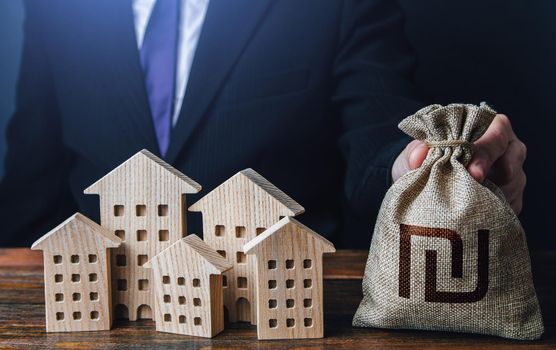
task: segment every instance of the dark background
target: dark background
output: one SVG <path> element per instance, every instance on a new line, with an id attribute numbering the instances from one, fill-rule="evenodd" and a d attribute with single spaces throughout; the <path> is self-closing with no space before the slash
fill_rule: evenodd
<path id="1" fill-rule="evenodd" d="M 447 1 L 443 0 L 400 0 L 407 16 L 407 34 L 418 54 L 419 64 L 416 76 L 416 84 L 438 103 L 464 102 L 475 103 L 487 101 L 499 111 L 509 116 L 519 137 L 527 144 L 529 152 L 526 168 L 528 179 L 524 209 L 521 218 L 527 233 L 529 244 L 535 248 L 556 248 L 556 233 L 552 221 L 556 216 L 556 177 L 551 140 L 556 140 L 556 118 L 553 107 L 556 103 L 556 1 L 549 0 L 516 1 L 488 0 Z M 6 146 L 4 137 L 5 127 L 13 111 L 14 95 L 22 38 L 21 27 L 24 15 L 21 0 L 0 0 L 0 160 L 2 164 Z"/>

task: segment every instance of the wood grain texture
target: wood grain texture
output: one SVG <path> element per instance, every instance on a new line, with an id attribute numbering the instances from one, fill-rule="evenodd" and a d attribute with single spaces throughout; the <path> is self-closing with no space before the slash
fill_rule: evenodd
<path id="1" fill-rule="evenodd" d="M 112 274 L 112 291 L 115 316 L 132 319 L 152 318 L 152 278 L 151 271 L 142 267 L 148 260 L 187 234 L 185 218 L 185 194 L 200 192 L 201 186 L 146 150 L 142 150 L 86 189 L 83 193 L 100 195 L 100 209 L 101 225 L 121 237 L 123 242 L 120 248 L 113 251 L 111 260 Z"/>
<path id="2" fill-rule="evenodd" d="M 43 251 L 44 265 L 46 323 L 46 332 L 97 331 L 110 329 L 112 322 L 110 284 L 110 268 L 107 257 L 109 248 L 116 248 L 122 243 L 119 238 L 81 214 L 76 213 L 34 243 L 31 249 Z"/>
<path id="3" fill-rule="evenodd" d="M 156 331 L 212 338 L 224 329 L 223 286 L 221 273 L 232 268 L 232 264 L 218 254 L 196 235 L 190 235 L 179 240 L 158 254 L 144 266 L 153 270 L 153 281 Z"/>
<path id="4" fill-rule="evenodd" d="M 252 169 L 246 169 L 238 173 L 210 192 L 190 207 L 189 211 L 202 213 L 204 240 L 233 264 L 233 269 L 225 274 L 226 284 L 224 300 L 230 322 L 245 321 L 256 325 L 255 277 L 255 258 L 244 255 L 243 246 L 252 239 L 285 216 L 294 216 L 303 213 L 303 207 Z"/>
<path id="5" fill-rule="evenodd" d="M 154 322 L 150 321 L 131 322 L 124 320 L 115 320 L 112 331 L 60 333 L 45 333 L 43 278 L 42 266 L 36 264 L 41 258 L 41 252 L 24 249 L 0 249 L 0 349 L 41 349 L 49 348 L 72 349 L 149 349 L 157 348 L 174 349 L 345 349 L 481 349 L 489 350 L 500 349 L 556 349 L 556 252 L 532 252 L 533 270 L 546 328 L 546 332 L 540 341 L 529 342 L 513 341 L 496 337 L 444 332 L 429 332 L 410 330 L 361 329 L 351 327 L 352 317 L 361 299 L 361 272 L 365 264 L 367 251 L 339 251 L 334 254 L 325 255 L 323 272 L 324 282 L 325 337 L 321 339 L 273 340 L 257 341 L 256 327 L 243 323 L 229 324 L 223 332 L 211 339 L 156 332 Z"/>
<path id="6" fill-rule="evenodd" d="M 323 292 L 322 259 L 323 253 L 331 253 L 336 252 L 333 244 L 293 218 L 286 217 L 249 242 L 244 247 L 245 253 L 249 255 L 253 254 L 256 258 L 257 331 L 258 339 L 281 339 L 322 338 L 324 334 L 323 321 Z"/>

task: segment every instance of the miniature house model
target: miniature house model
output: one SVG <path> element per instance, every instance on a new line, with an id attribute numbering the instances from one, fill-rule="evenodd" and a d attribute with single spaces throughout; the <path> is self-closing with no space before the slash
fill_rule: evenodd
<path id="1" fill-rule="evenodd" d="M 256 259 L 257 275 L 257 323 L 258 339 L 323 338 L 323 287 L 322 254 L 335 252 L 334 245 L 293 218 L 286 217 L 246 244 L 244 248 L 245 253 L 254 255 Z"/>
<path id="2" fill-rule="evenodd" d="M 76 213 L 34 243 L 31 248 L 35 250 L 43 250 L 44 264 L 46 319 L 46 332 L 83 331 L 110 330 L 111 325 L 110 267 L 107 258 L 107 248 L 117 248 L 121 243 L 119 238 L 83 215 Z"/>
<path id="3" fill-rule="evenodd" d="M 252 169 L 247 169 L 238 173 L 213 190 L 188 209 L 194 212 L 202 212 L 204 238 L 205 242 L 233 264 L 233 269 L 224 275 L 224 302 L 230 322 L 246 321 L 256 324 L 255 285 L 255 260 L 245 255 L 243 251 L 243 246 L 276 222 L 283 216 L 294 216 L 304 212 L 304 208 L 289 197 Z"/>
<path id="4" fill-rule="evenodd" d="M 150 260 L 145 266 L 153 269 L 153 278 L 156 330 L 158 331 L 205 337 L 212 337 L 224 330 L 223 287 L 223 272 L 230 269 L 232 265 L 204 242 L 197 235 L 189 235 L 173 244 Z"/>
<path id="5" fill-rule="evenodd" d="M 121 247 L 112 253 L 112 286 L 115 317 L 133 320 L 152 317 L 151 304 L 152 300 L 151 271 L 142 267 L 147 261 L 178 240 L 186 235 L 185 208 L 185 193 L 199 193 L 201 186 L 146 150 L 143 149 L 85 190 L 86 194 L 100 194 L 100 209 L 101 225 L 115 233 L 123 242 Z"/>

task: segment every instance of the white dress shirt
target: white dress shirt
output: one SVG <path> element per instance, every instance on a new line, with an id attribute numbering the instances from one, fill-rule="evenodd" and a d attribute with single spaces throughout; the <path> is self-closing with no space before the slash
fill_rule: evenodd
<path id="1" fill-rule="evenodd" d="M 192 63 L 208 6 L 209 0 L 181 0 L 181 8 L 178 39 L 175 86 L 172 124 L 175 125 L 178 119 L 189 76 Z M 139 49 L 141 48 L 147 25 L 156 0 L 133 0 L 133 10 L 137 43 Z"/>

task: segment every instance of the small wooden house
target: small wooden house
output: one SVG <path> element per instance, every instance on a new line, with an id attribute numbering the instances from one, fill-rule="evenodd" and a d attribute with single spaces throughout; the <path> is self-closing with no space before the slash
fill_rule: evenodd
<path id="1" fill-rule="evenodd" d="M 193 212 L 202 212 L 204 238 L 205 242 L 233 264 L 233 269 L 225 274 L 224 286 L 225 290 L 224 301 L 230 322 L 246 321 L 256 325 L 256 314 L 254 285 L 255 273 L 254 260 L 243 253 L 243 246 L 253 238 L 278 221 L 281 217 L 298 215 L 304 212 L 304 208 L 252 169 L 246 169 L 236 174 L 206 195 L 188 209 Z"/>
<path id="2" fill-rule="evenodd" d="M 83 193 L 100 195 L 100 209 L 101 225 L 115 233 L 123 242 L 121 247 L 112 254 L 112 277 L 115 318 L 147 319 L 152 317 L 151 301 L 152 299 L 151 272 L 142 266 L 157 254 L 187 234 L 185 216 L 186 204 L 185 194 L 200 192 L 201 186 L 148 151 L 143 149 L 86 189 Z"/>
<path id="3" fill-rule="evenodd" d="M 323 338 L 323 287 L 322 254 L 336 252 L 333 244 L 293 218 L 286 217 L 246 244 L 244 248 L 245 254 L 255 255 L 257 271 L 256 275 L 257 295 L 257 323 L 258 339 Z"/>
<path id="4" fill-rule="evenodd" d="M 230 263 L 210 247 L 196 235 L 191 235 L 179 240 L 149 261 L 145 266 L 153 269 L 153 278 L 156 330 L 165 332 L 204 337 L 212 337 L 224 330 L 223 279 L 222 273 L 232 267 Z"/>
<path id="5" fill-rule="evenodd" d="M 110 267 L 108 263 L 108 248 L 116 248 L 121 244 L 121 240 L 109 231 L 81 214 L 76 213 L 34 243 L 30 249 L 43 251 L 44 263 L 45 296 L 46 318 L 46 332 L 88 331 L 109 330 L 112 324 L 111 311 L 110 276 Z"/>

